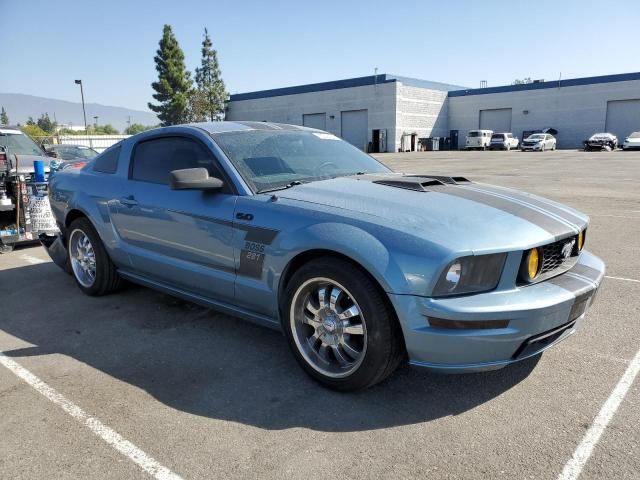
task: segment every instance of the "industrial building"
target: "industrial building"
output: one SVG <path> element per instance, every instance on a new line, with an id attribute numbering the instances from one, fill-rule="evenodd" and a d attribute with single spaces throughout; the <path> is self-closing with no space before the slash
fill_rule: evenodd
<path id="1" fill-rule="evenodd" d="M 526 84 L 470 89 L 454 85 L 386 74 L 231 95 L 226 118 L 230 120 L 255 120 L 305 125 L 328 131 L 343 138 L 359 148 L 374 152 L 412 151 L 418 149 L 420 139 L 435 137 L 446 138 L 446 148 L 463 148 L 467 131 L 480 128 L 501 132 L 512 132 L 519 137 L 525 132 L 551 128 L 557 130 L 558 148 L 576 148 L 593 133 L 606 131 L 616 134 L 621 142 L 630 132 L 640 130 L 640 72 L 633 73 L 551 81 L 540 81 Z"/>

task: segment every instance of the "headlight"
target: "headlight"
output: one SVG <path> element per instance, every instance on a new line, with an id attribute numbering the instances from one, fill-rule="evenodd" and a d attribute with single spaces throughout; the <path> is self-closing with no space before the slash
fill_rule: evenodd
<path id="1" fill-rule="evenodd" d="M 582 249 L 583 249 L 585 240 L 586 233 L 586 229 L 585 229 L 578 234 L 577 243 L 577 249 L 579 253 Z"/>
<path id="2" fill-rule="evenodd" d="M 533 249 L 526 251 L 524 255 L 524 260 L 521 264 L 519 277 L 523 282 L 530 283 L 539 275 L 542 264 L 542 251 L 538 248 L 533 248 Z"/>
<path id="3" fill-rule="evenodd" d="M 442 296 L 484 292 L 494 289 L 498 285 L 506 257 L 505 253 L 485 255 L 461 257 L 448 264 L 442 272 L 433 292 L 433 296 Z"/>

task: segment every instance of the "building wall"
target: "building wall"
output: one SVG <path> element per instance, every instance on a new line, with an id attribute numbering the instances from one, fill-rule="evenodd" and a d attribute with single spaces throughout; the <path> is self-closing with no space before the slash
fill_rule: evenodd
<path id="1" fill-rule="evenodd" d="M 480 110 L 504 108 L 512 108 L 512 132 L 520 139 L 523 131 L 551 127 L 557 130 L 558 148 L 577 148 L 581 146 L 582 141 L 594 133 L 606 131 L 607 101 L 640 98 L 640 80 L 632 80 L 574 86 L 459 96 L 448 97 L 448 120 L 449 128 L 459 130 L 460 145 L 464 144 L 465 136 L 469 130 L 479 128 Z"/>
<path id="2" fill-rule="evenodd" d="M 418 137 L 448 137 L 448 113 L 447 91 L 429 89 L 404 85 L 399 82 L 398 87 L 396 127 L 395 132 L 396 151 L 400 148 L 402 135 L 417 133 Z"/>
<path id="3" fill-rule="evenodd" d="M 342 111 L 367 109 L 368 113 L 368 133 L 370 142 L 373 129 L 387 129 L 387 151 L 395 151 L 397 147 L 388 139 L 393 139 L 393 135 L 396 129 L 396 98 L 397 82 L 388 82 L 379 84 L 278 96 L 245 100 L 234 100 L 230 102 L 226 118 L 228 120 L 244 120 L 265 121 L 303 125 L 303 114 L 326 113 L 326 130 L 340 137 L 341 129 L 340 120 Z"/>

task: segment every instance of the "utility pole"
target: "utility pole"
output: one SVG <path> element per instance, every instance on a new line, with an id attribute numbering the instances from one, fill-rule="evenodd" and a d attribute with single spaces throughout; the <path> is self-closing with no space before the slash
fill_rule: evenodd
<path id="1" fill-rule="evenodd" d="M 84 97 L 82 80 L 78 79 L 74 81 L 76 82 L 74 83 L 80 85 L 82 102 L 83 112 L 84 121 L 85 129 L 85 133 L 89 133 L 87 131 L 87 126 L 86 115 Z"/>
<path id="2" fill-rule="evenodd" d="M 98 122 L 98 118 L 100 117 L 96 116 L 93 116 L 94 120 L 94 127 L 97 131 Z"/>

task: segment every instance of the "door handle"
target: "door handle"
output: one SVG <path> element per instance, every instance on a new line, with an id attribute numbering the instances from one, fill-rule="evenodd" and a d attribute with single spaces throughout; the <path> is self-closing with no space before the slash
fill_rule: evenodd
<path id="1" fill-rule="evenodd" d="M 128 207 L 138 206 L 138 203 L 133 195 L 130 195 L 126 197 L 123 197 L 119 199 L 120 203 Z"/>

